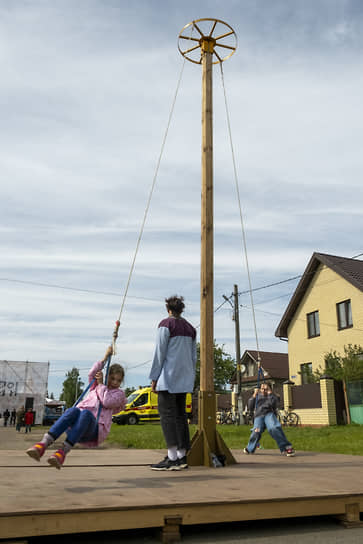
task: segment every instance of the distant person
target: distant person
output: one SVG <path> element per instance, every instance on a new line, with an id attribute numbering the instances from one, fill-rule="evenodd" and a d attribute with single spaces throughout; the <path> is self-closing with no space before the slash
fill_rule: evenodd
<path id="1" fill-rule="evenodd" d="M 255 390 L 253 395 L 248 402 L 248 411 L 254 414 L 254 420 L 253 427 L 248 444 L 243 450 L 245 454 L 253 454 L 258 446 L 261 436 L 266 428 L 279 447 L 280 451 L 288 457 L 295 456 L 295 451 L 285 435 L 281 425 L 276 415 L 278 404 L 278 398 L 273 393 L 269 384 L 265 383 L 261 385 L 259 390 Z"/>
<path id="2" fill-rule="evenodd" d="M 126 397 L 120 386 L 124 378 L 124 368 L 118 364 L 112 364 L 109 369 L 107 385 L 103 385 L 103 368 L 107 359 L 113 354 L 111 345 L 106 352 L 104 358 L 93 365 L 88 375 L 90 383 L 95 380 L 87 396 L 75 407 L 69 408 L 52 426 L 40 441 L 26 451 L 29 456 L 39 462 L 45 451 L 63 432 L 67 432 L 67 437 L 62 446 L 48 458 L 48 463 L 57 469 L 61 468 L 67 455 L 76 443 L 80 442 L 87 447 L 96 447 L 104 441 L 109 433 L 112 421 L 112 415 L 123 410 L 126 404 Z"/>
<path id="3" fill-rule="evenodd" d="M 24 424 L 25 408 L 26 407 L 22 406 L 17 410 L 16 415 L 16 431 L 19 432 L 21 431 L 21 428 Z"/>
<path id="4" fill-rule="evenodd" d="M 10 413 L 8 409 L 6 409 L 3 414 L 4 421 L 4 425 L 6 428 L 10 415 Z"/>
<path id="5" fill-rule="evenodd" d="M 178 470 L 188 468 L 186 453 L 190 448 L 190 440 L 188 422 L 186 412 L 186 394 L 193 391 L 197 356 L 196 343 L 196 330 L 188 321 L 181 317 L 185 306 L 183 297 L 173 296 L 165 300 L 168 317 L 159 323 L 156 343 L 150 376 L 152 390 L 158 394 L 158 408 L 162 430 L 167 447 L 167 455 L 160 463 L 150 465 L 152 470 Z"/>
<path id="6" fill-rule="evenodd" d="M 34 414 L 31 408 L 29 408 L 25 413 L 24 417 L 25 429 L 25 433 L 31 432 L 32 425 L 34 424 Z"/>
<path id="7" fill-rule="evenodd" d="M 14 407 L 11 412 L 10 419 L 10 425 L 15 425 L 16 421 L 16 410 Z"/>

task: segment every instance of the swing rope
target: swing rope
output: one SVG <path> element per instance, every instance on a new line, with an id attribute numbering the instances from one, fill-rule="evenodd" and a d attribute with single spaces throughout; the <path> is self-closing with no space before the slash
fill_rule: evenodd
<path id="1" fill-rule="evenodd" d="M 136 259 L 143 234 L 146 221 L 158 174 L 170 126 L 175 107 L 176 102 L 184 70 L 186 59 L 184 58 L 173 99 L 168 119 L 166 128 L 162 142 L 161 148 L 157 162 L 155 172 L 153 178 L 151 187 L 145 210 L 141 227 L 136 246 L 130 270 L 118 317 L 118 321 L 120 321 L 124 307 L 135 265 Z"/>
<path id="2" fill-rule="evenodd" d="M 257 387 L 259 390 L 260 386 L 260 379 L 262 378 L 263 383 L 265 380 L 264 373 L 260 364 L 259 364 L 258 368 L 257 383 Z"/>
<path id="3" fill-rule="evenodd" d="M 257 329 L 253 294 L 251 278 L 248 258 L 246 237 L 241 203 L 236 163 L 234 150 L 231 127 L 227 97 L 222 63 L 219 63 L 221 74 L 225 105 L 227 122 L 232 158 L 235 184 L 237 196 L 239 211 L 242 234 L 243 246 L 248 279 L 250 300 L 251 304 L 257 352 L 258 366 L 258 384 L 259 382 L 260 370 L 263 376 L 261 365 L 261 361 L 259 343 Z"/>
<path id="4" fill-rule="evenodd" d="M 116 321 L 112 339 L 113 354 L 116 354 L 116 343 L 122 315 L 124 308 L 132 276 L 134 271 L 136 259 L 143 234 L 146 221 L 158 175 L 163 154 L 176 102 L 184 70 L 186 59 L 184 58 L 178 80 L 176 90 L 174 94 L 165 132 L 164 135 L 153 178 L 140 230 L 135 249 L 122 301 L 117 321 Z M 77 406 L 79 403 L 86 395 L 96 380 L 94 378 L 72 406 Z M 107 384 L 110 362 L 111 364 L 112 354 L 107 359 L 104 383 Z M 102 406 L 100 405 L 98 411 L 97 420 L 98 421 Z"/>

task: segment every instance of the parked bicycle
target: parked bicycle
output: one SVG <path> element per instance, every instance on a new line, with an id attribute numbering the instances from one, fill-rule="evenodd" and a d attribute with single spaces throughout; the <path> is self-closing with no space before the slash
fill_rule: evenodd
<path id="1" fill-rule="evenodd" d="M 252 428 L 254 419 L 254 415 L 252 412 L 246 411 L 242 414 L 244 415 L 244 420 L 245 424 L 251 426 Z"/>
<path id="2" fill-rule="evenodd" d="M 217 413 L 217 423 L 220 424 L 232 424 L 239 425 L 240 417 L 238 412 L 234 412 L 230 409 L 224 409 L 218 412 Z"/>
<path id="3" fill-rule="evenodd" d="M 299 417 L 296 413 L 289 410 L 279 410 L 277 414 L 277 416 L 282 426 L 298 426 L 300 422 L 300 418 Z"/>

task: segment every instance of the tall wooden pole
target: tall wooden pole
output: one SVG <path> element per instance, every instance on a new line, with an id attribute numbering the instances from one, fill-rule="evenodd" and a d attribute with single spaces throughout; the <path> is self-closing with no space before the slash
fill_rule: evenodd
<path id="1" fill-rule="evenodd" d="M 214 285 L 213 280 L 214 257 L 213 244 L 213 144 L 213 104 L 212 81 L 212 67 L 213 43 L 207 40 L 202 42 L 202 49 L 203 53 L 202 60 L 202 183 L 201 206 L 201 311 L 200 334 L 200 391 L 214 391 L 213 373 L 214 349 L 213 289 Z"/>
<path id="2" fill-rule="evenodd" d="M 216 429 L 216 397 L 214 389 L 214 335 L 213 272 L 214 268 L 213 245 L 213 108 L 212 78 L 213 58 L 215 63 L 221 63 L 232 55 L 236 50 L 236 40 L 230 43 L 226 42 L 226 38 L 236 39 L 234 31 L 228 24 L 218 19 L 212 19 L 202 18 L 194 21 L 185 26 L 179 36 L 179 50 L 184 57 L 196 64 L 202 64 L 202 184 L 201 207 L 201 307 L 200 330 L 200 389 L 198 397 L 198 428 L 192 439 L 191 448 L 188 454 L 188 461 L 190 465 L 220 466 L 221 463 L 232 464 L 236 462 L 233 456 Z M 196 34 L 185 35 L 184 31 L 191 25 Z M 198 50 L 198 58 L 193 57 Z M 202 30 L 209 27 L 206 33 Z M 222 56 L 226 51 L 228 56 Z"/>
<path id="3" fill-rule="evenodd" d="M 214 389 L 214 338 L 213 271 L 214 267 L 213 236 L 214 223 L 213 218 L 213 104 L 212 81 L 213 53 L 216 41 L 209 36 L 205 36 L 199 41 L 202 52 L 202 184 L 201 207 L 201 310 L 200 333 L 200 389 L 198 401 L 198 430 L 192 440 L 191 450 L 188 455 L 188 461 L 190 465 L 199 465 L 212 466 L 219 462 L 218 459 L 222 459 L 229 464 L 235 463 L 235 459 L 216 430 L 216 397 Z"/>

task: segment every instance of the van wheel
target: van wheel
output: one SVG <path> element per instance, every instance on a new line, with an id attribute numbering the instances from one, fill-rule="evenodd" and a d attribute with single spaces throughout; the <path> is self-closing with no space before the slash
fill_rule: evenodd
<path id="1" fill-rule="evenodd" d="M 130 414 L 127 421 L 129 425 L 134 425 L 138 424 L 139 421 L 137 415 L 135 414 Z"/>

